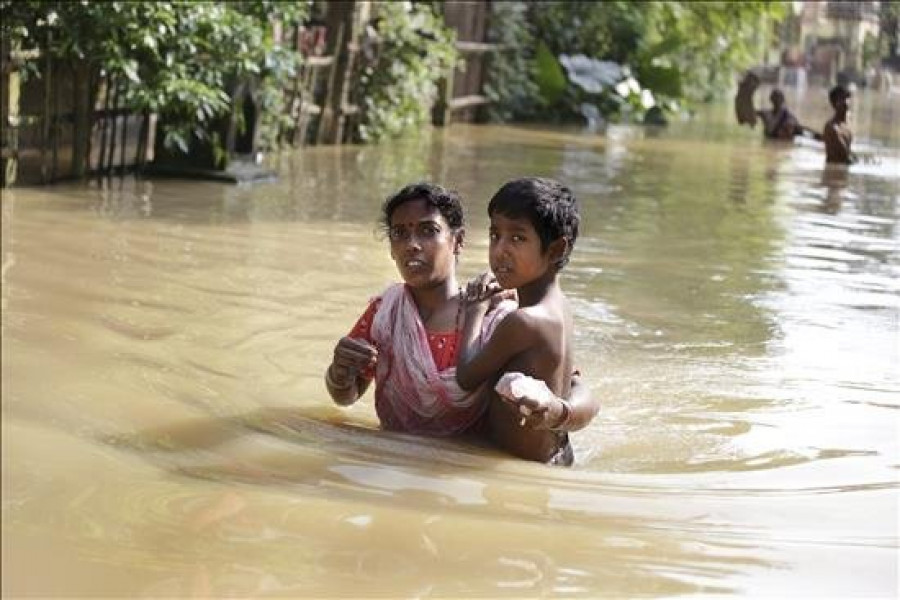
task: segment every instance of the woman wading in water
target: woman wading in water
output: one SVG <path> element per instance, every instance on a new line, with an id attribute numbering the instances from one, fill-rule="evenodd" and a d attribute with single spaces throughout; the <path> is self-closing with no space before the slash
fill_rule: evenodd
<path id="1" fill-rule="evenodd" d="M 463 211 L 458 194 L 433 184 L 419 183 L 407 186 L 386 200 L 382 210 L 382 223 L 387 232 L 391 255 L 404 282 L 392 285 L 371 301 L 348 335 L 339 340 L 334 351 L 334 357 L 325 374 L 326 386 L 335 403 L 346 406 L 357 401 L 375 379 L 375 408 L 383 429 L 435 436 L 454 436 L 472 432 L 483 433 L 490 381 L 469 393 L 456 384 L 456 366 L 461 324 L 461 290 L 456 275 L 457 260 L 464 243 Z M 481 335 L 485 341 L 503 317 L 516 308 L 515 301 L 498 299 L 485 318 Z M 573 376 L 570 403 L 589 401 L 587 388 Z"/>

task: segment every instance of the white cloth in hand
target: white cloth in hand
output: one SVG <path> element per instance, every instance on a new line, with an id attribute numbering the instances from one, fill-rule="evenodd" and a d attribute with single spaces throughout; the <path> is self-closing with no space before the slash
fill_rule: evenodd
<path id="1" fill-rule="evenodd" d="M 536 379 L 519 372 L 508 372 L 501 377 L 495 386 L 495 391 L 502 397 L 515 404 L 520 404 L 520 409 L 523 414 L 528 415 L 535 410 L 549 406 L 555 396 L 543 380 Z M 520 403 L 523 398 L 528 398 L 533 408 Z"/>

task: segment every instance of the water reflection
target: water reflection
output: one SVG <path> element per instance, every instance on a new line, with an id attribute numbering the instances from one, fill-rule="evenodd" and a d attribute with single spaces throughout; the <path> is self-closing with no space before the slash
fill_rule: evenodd
<path id="1" fill-rule="evenodd" d="M 843 165 L 833 166 L 830 165 L 823 168 L 822 173 L 822 184 L 826 190 L 826 194 L 821 206 L 822 212 L 829 214 L 835 214 L 840 211 L 843 198 L 849 182 L 849 169 Z"/>

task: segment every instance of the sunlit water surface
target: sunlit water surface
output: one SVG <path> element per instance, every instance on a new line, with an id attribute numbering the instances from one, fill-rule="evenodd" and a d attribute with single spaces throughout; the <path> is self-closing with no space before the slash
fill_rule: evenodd
<path id="1" fill-rule="evenodd" d="M 281 179 L 248 187 L 164 179 L 4 191 L 2 203 L 2 590 L 4 595 L 171 597 L 209 596 L 580 597 L 655 595 L 897 596 L 898 590 L 898 410 L 900 406 L 898 199 L 900 97 L 857 97 L 857 150 L 877 155 L 878 163 L 826 170 L 816 144 L 766 145 L 753 130 L 735 128 L 728 106 L 709 108 L 662 131 L 620 126 L 600 134 L 524 127 L 456 126 L 425 139 L 371 147 L 317 147 L 280 158 Z M 470 220 L 462 274 L 471 277 L 486 265 L 486 202 L 504 180 L 528 174 L 557 177 L 572 186 L 582 202 L 583 230 L 562 280 L 576 313 L 578 363 L 604 407 L 592 427 L 574 436 L 580 462 L 572 470 L 519 462 L 484 447 L 379 432 L 370 394 L 349 411 L 332 406 L 321 380 L 335 341 L 396 273 L 375 224 L 383 197 L 407 182 L 429 178 L 459 189 L 466 199 Z M 802 119 L 818 125 L 828 117 L 819 95 L 810 95 Z"/>

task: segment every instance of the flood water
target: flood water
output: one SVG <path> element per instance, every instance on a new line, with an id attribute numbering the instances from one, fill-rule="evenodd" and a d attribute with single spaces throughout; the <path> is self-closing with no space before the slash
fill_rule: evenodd
<path id="1" fill-rule="evenodd" d="M 564 129 L 458 125 L 425 138 L 372 147 L 317 147 L 280 158 L 281 179 L 249 187 L 159 179 L 3 191 L 2 207 L 2 591 L 4 596 L 163 597 L 562 597 L 708 595 L 897 597 L 898 586 L 898 474 L 900 445 L 900 98 L 856 95 L 856 149 L 877 155 L 878 163 L 826 170 L 816 144 L 770 145 L 756 132 L 735 127 L 729 106 L 704 107 L 695 118 L 660 131 L 619 125 L 599 135 Z M 375 226 L 382 198 L 407 182 L 430 178 L 462 191 L 471 218 L 461 274 L 470 277 L 486 267 L 487 198 L 507 179 L 530 174 L 556 177 L 574 187 L 582 205 L 583 231 L 561 280 L 577 315 L 577 363 L 604 407 L 590 428 L 575 435 L 579 464 L 570 469 L 520 462 L 485 447 L 379 432 L 370 394 L 350 410 L 332 406 L 321 379 L 336 340 L 347 332 L 370 298 L 398 276 Z M 818 128 L 829 115 L 820 94 L 810 94 L 800 119 Z"/>

